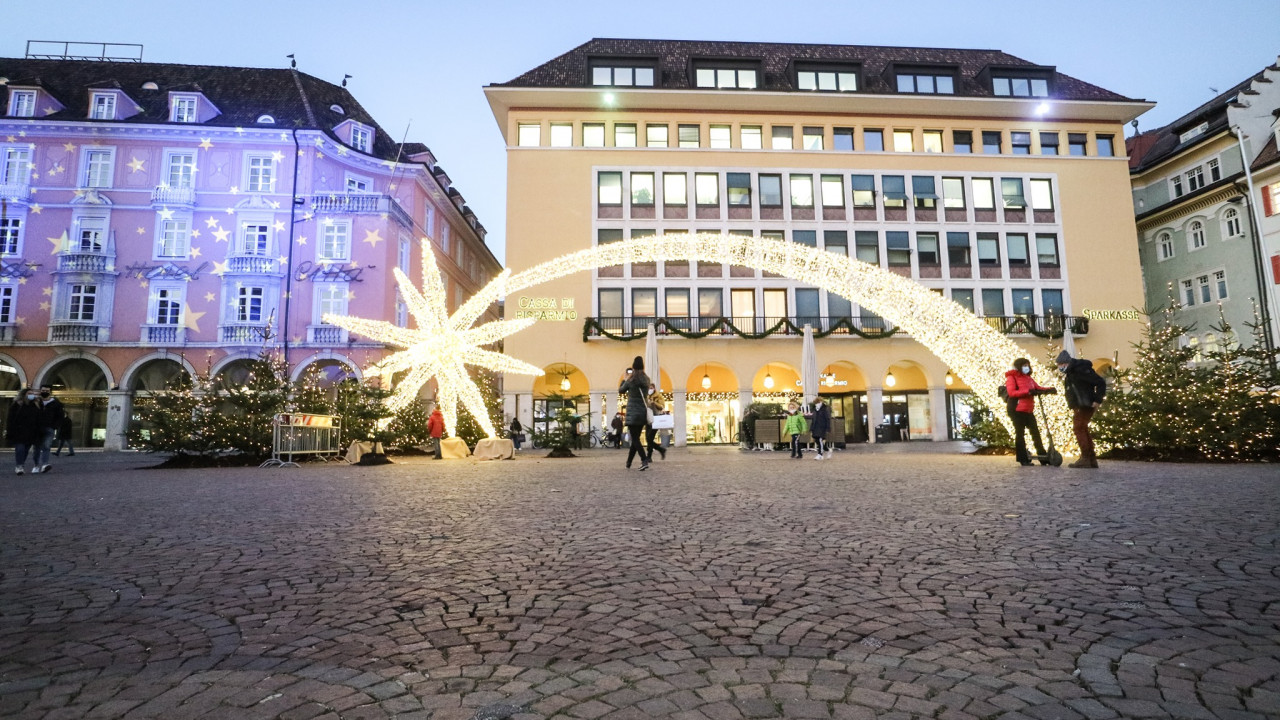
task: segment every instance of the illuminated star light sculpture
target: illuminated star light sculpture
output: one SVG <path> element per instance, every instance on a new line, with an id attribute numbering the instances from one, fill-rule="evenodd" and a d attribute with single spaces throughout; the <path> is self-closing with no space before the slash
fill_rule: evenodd
<path id="1" fill-rule="evenodd" d="M 422 238 L 423 287 L 421 293 L 398 267 L 393 270 L 401 294 L 416 323 L 415 328 L 403 328 L 384 321 L 328 314 L 323 321 L 401 349 L 383 359 L 371 370 L 388 377 L 398 372 L 408 371 L 408 375 L 399 382 L 387 404 L 393 410 L 401 409 L 416 400 L 422 386 L 434 377 L 438 384 L 437 404 L 443 415 L 447 433 L 455 436 L 459 403 L 469 411 L 489 438 L 497 436 L 484 399 L 467 370 L 468 365 L 505 373 L 544 375 L 537 367 L 483 347 L 530 326 L 537 319 L 501 320 L 471 327 L 478 317 L 503 294 L 509 271 L 505 271 L 472 297 L 451 316 L 447 315 L 447 296 L 429 239 Z"/>

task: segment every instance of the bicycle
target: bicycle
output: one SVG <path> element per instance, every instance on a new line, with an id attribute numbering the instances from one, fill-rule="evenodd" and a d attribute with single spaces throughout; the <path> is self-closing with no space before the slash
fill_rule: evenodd
<path id="1" fill-rule="evenodd" d="M 593 428 L 586 437 L 590 447 L 595 448 L 599 447 L 612 448 L 618 448 L 619 444 L 610 438 L 611 434 L 602 432 L 600 428 Z"/>

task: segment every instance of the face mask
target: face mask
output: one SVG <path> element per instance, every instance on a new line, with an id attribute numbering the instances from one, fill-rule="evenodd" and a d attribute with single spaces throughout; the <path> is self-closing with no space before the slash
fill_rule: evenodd
<path id="1" fill-rule="evenodd" d="M 38 397 L 34 394 L 28 394 L 27 397 L 28 401 L 33 401 Z"/>
<path id="2" fill-rule="evenodd" d="M 1064 365 L 1058 365 L 1058 368 L 1060 372 L 1065 372 L 1066 368 L 1067 370 L 1067 365 L 1063 364 Z"/>
<path id="3" fill-rule="evenodd" d="M 48 392 L 43 392 L 40 394 L 42 398 L 46 398 L 50 397 L 50 393 Z"/>
<path id="4" fill-rule="evenodd" d="M 1024 366 L 1021 368 L 1021 372 L 1026 375 L 1029 375 L 1032 369 L 1028 366 Z"/>

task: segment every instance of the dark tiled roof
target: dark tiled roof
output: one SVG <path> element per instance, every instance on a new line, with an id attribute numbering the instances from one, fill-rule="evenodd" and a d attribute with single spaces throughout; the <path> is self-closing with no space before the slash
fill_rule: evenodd
<path id="1" fill-rule="evenodd" d="M 87 121 L 90 88 L 119 88 L 141 109 L 137 114 L 122 120 L 89 122 L 128 124 L 166 124 L 169 116 L 168 91 L 201 91 L 222 113 L 202 125 L 225 127 L 270 127 L 256 124 L 258 116 L 271 115 L 279 129 L 303 128 L 323 130 L 332 136 L 332 128 L 349 118 L 376 129 L 373 155 L 387 160 L 395 157 L 396 144 L 346 89 L 295 70 L 149 63 L 122 63 L 90 61 L 0 58 L 0 76 L 8 77 L 10 86 L 39 85 L 66 107 L 62 111 L 33 119 L 57 121 Z M 159 90 L 142 90 L 146 82 L 155 82 Z M 7 103 L 7 88 L 0 88 L 0 102 Z M 329 110 L 332 104 L 342 107 L 345 115 Z"/>
<path id="2" fill-rule="evenodd" d="M 1257 78 L 1262 76 L 1260 72 L 1201 105 L 1165 126 L 1143 133 L 1137 137 L 1152 136 L 1146 143 L 1146 151 L 1139 160 L 1130 162 L 1131 171 L 1138 172 L 1145 170 L 1228 128 L 1227 106 Z M 1180 139 L 1181 133 L 1200 124 L 1207 123 L 1208 127 L 1204 132 L 1184 142 Z"/>
<path id="3" fill-rule="evenodd" d="M 762 91 L 796 91 L 792 63 L 804 61 L 858 63 L 862 69 L 862 91 L 874 94 L 891 94 L 897 92 L 890 69 L 895 65 L 952 65 L 960 70 L 955 95 L 992 97 L 989 81 L 982 76 L 983 70 L 990 67 L 1021 67 L 1029 69 L 1045 69 L 1040 66 L 1000 51 L 988 50 L 738 42 L 621 39 L 596 38 L 499 86 L 516 87 L 587 87 L 589 79 L 589 60 L 600 57 L 636 57 L 656 60 L 660 75 L 656 84 L 663 89 L 690 89 L 694 87 L 690 74 L 691 61 L 695 59 L 739 59 L 759 61 L 763 72 L 759 85 Z M 1047 68 L 1052 74 L 1053 97 L 1068 100 L 1127 101 L 1131 99 Z"/>
<path id="4" fill-rule="evenodd" d="M 1251 166 L 1251 170 L 1257 170 L 1280 160 L 1280 148 L 1278 148 L 1276 135 L 1273 133 L 1267 143 L 1254 161 Z"/>

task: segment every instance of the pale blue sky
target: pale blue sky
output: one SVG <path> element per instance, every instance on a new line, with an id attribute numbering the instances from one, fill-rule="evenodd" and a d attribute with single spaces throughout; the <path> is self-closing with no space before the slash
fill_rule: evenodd
<path id="1" fill-rule="evenodd" d="M 29 39 L 140 43 L 145 46 L 144 61 L 286 67 L 285 54 L 296 53 L 300 69 L 333 83 L 351 73 L 350 89 L 386 131 L 401 139 L 410 123 L 407 139 L 428 144 L 489 231 L 490 247 L 503 259 L 505 235 L 505 151 L 481 89 L 484 85 L 508 80 L 593 37 L 622 37 L 830 43 L 999 49 L 1126 95 L 1160 103 L 1139 121 L 1145 130 L 1162 125 L 1236 83 L 1277 59 L 1280 47 L 1280 3 L 1276 0 L 1129 2 L 1078 0 L 1069 3 L 918 0 L 914 2 L 659 0 L 629 3 L 571 1 L 315 0 L 229 0 L 198 3 L 185 0 L 0 0 L 0 55 L 22 57 Z"/>

